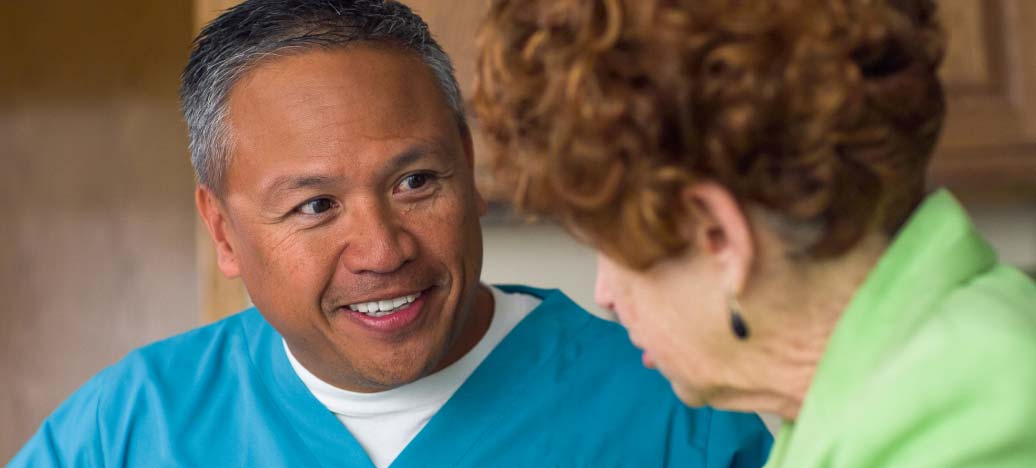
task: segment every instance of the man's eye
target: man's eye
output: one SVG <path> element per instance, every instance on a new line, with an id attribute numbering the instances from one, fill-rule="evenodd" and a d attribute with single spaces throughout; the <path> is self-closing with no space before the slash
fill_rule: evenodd
<path id="1" fill-rule="evenodd" d="M 315 215 L 323 213 L 335 207 L 335 202 L 329 198 L 318 198 L 306 202 L 296 208 L 296 212 L 306 215 Z"/>
<path id="2" fill-rule="evenodd" d="M 418 173 L 416 174 L 408 175 L 399 183 L 398 189 L 402 191 L 417 190 L 425 186 L 432 179 L 432 175 L 425 173 Z"/>

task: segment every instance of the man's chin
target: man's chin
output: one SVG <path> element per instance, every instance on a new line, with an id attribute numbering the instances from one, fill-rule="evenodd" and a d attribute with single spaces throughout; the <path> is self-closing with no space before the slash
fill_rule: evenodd
<path id="1" fill-rule="evenodd" d="M 404 363 L 380 364 L 375 367 L 369 365 L 360 378 L 361 384 L 356 388 L 348 390 L 366 393 L 388 391 L 417 381 L 431 373 L 428 369 L 435 366 L 428 365 L 415 367 L 413 360 Z"/>
<path id="2" fill-rule="evenodd" d="M 348 361 L 348 367 L 354 371 L 352 381 L 365 388 L 359 391 L 370 392 L 390 390 L 413 382 L 434 373 L 445 354 L 444 348 L 445 344 L 428 336 L 411 336 L 409 340 L 401 342 L 368 342 L 357 348 L 342 351 L 342 358 Z M 366 352 L 362 355 L 355 355 L 355 349 L 361 349 Z"/>

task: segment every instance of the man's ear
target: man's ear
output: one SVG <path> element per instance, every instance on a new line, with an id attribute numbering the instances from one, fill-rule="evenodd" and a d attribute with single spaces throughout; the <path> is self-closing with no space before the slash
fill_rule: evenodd
<path id="1" fill-rule="evenodd" d="M 217 256 L 217 263 L 221 272 L 228 278 L 234 278 L 239 276 L 240 270 L 234 247 L 228 235 L 227 219 L 222 204 L 216 195 L 209 188 L 199 185 L 196 190 L 195 197 L 196 205 L 200 216 L 213 240 Z"/>
<path id="2" fill-rule="evenodd" d="M 488 212 L 488 204 L 480 192 L 474 179 L 474 147 L 472 133 L 470 129 L 466 128 L 461 133 L 461 139 L 466 160 L 466 163 L 472 175 L 473 183 L 472 181 L 477 213 L 480 217 L 484 215 Z"/>
<path id="3" fill-rule="evenodd" d="M 718 183 L 707 181 L 692 184 L 683 188 L 680 193 L 685 216 L 680 225 L 681 233 L 688 242 L 696 255 L 704 255 L 720 268 L 730 294 L 739 295 L 748 277 L 755 255 L 753 234 L 747 217 L 741 206 L 731 192 Z"/>

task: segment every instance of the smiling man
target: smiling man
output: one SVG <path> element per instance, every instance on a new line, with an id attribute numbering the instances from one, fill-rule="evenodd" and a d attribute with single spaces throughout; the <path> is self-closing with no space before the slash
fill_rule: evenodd
<path id="1" fill-rule="evenodd" d="M 484 334 L 490 322 L 493 301 L 488 290 L 479 287 L 481 236 L 478 216 L 485 206 L 472 184 L 470 140 L 458 129 L 458 122 L 429 68 L 417 57 L 393 46 L 354 44 L 348 47 L 324 48 L 287 55 L 258 66 L 237 82 L 228 95 L 226 123 L 233 147 L 223 180 L 200 186 L 197 192 L 198 205 L 217 245 L 219 265 L 226 276 L 242 276 L 257 307 L 284 338 L 294 357 L 307 369 L 336 387 L 369 393 L 391 389 L 437 371 L 464 355 Z"/>
<path id="2" fill-rule="evenodd" d="M 641 368 L 639 356 L 619 327 L 590 316 L 557 291 L 481 285 L 482 243 L 479 218 L 486 208 L 473 182 L 473 150 L 460 95 L 449 61 L 417 16 L 396 2 L 251 0 L 228 11 L 202 31 L 185 72 L 182 92 L 198 183 L 196 202 L 217 249 L 219 265 L 225 275 L 242 278 L 256 306 L 220 322 L 144 348 L 97 375 L 57 410 L 10 465 L 15 466 L 303 466 L 354 467 L 618 466 L 761 467 L 771 440 L 756 416 L 683 407 L 657 372 Z"/>

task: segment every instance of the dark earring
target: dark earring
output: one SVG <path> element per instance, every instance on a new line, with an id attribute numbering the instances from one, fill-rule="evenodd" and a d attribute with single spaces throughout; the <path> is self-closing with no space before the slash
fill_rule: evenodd
<path id="1" fill-rule="evenodd" d="M 728 306 L 730 317 L 730 326 L 736 338 L 741 341 L 747 340 L 749 336 L 749 329 L 747 324 L 742 316 L 740 304 L 738 302 L 732 295 L 728 301 Z"/>

